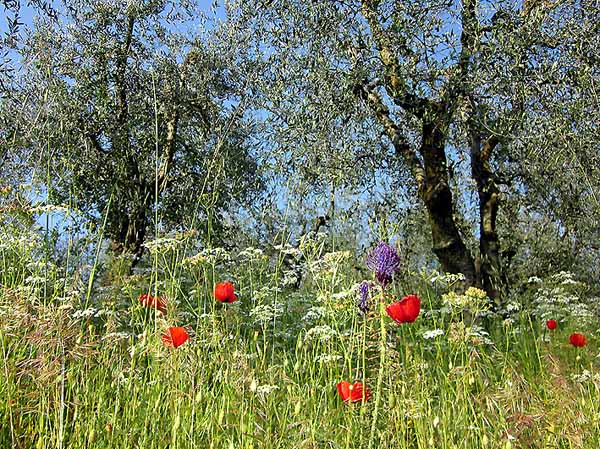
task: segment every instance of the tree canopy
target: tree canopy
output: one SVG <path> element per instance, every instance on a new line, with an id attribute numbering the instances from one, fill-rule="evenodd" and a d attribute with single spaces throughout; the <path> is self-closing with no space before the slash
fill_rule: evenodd
<path id="1" fill-rule="evenodd" d="M 5 114 L 19 114 L 12 128 L 14 138 L 26 152 L 35 152 L 48 172 L 48 188 L 56 199 L 68 199 L 92 219 L 101 223 L 106 213 L 106 231 L 117 253 L 128 252 L 140 257 L 147 233 L 155 224 L 154 213 L 159 213 L 166 227 L 178 226 L 185 219 L 220 211 L 232 201 L 243 199 L 257 190 L 256 166 L 247 140 L 253 124 L 244 117 L 244 95 L 233 76 L 227 54 L 205 42 L 201 33 L 192 34 L 192 21 L 199 13 L 192 4 L 165 2 L 131 3 L 125 8 L 117 3 L 97 2 L 78 2 L 63 10 L 59 21 L 40 19 L 21 48 L 23 63 L 27 68 L 13 85 L 12 94 L 5 104 Z"/>
<path id="2" fill-rule="evenodd" d="M 193 0 L 118 3 L 79 1 L 60 8 L 58 21 L 43 13 L 15 48 L 22 59 L 18 75 L 10 78 L 8 94 L 2 104 L 3 138 L 18 161 L 29 161 L 48 176 L 39 178 L 55 198 L 69 198 L 94 221 L 101 222 L 106 214 L 106 229 L 116 252 L 131 252 L 140 257 L 147 233 L 159 224 L 169 230 L 196 219 L 217 226 L 216 216 L 227 210 L 240 220 L 251 213 L 257 237 L 266 225 L 275 233 L 292 215 L 305 223 L 318 215 L 336 232 L 354 234 L 349 240 L 399 237 L 418 246 L 410 250 L 422 264 L 426 247 L 432 250 L 442 271 L 464 274 L 470 284 L 482 285 L 491 296 L 499 298 L 513 274 L 581 263 L 588 269 L 598 256 L 596 218 L 600 210 L 598 177 L 598 65 L 599 6 L 593 1 L 442 1 L 340 0 L 324 2 L 230 0 L 214 5 L 212 17 Z M 544 258 L 531 257 L 545 248 Z"/>

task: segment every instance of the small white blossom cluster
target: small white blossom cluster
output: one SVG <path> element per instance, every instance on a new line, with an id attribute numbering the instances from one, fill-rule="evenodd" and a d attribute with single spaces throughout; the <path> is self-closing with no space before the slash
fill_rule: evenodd
<path id="1" fill-rule="evenodd" d="M 45 277 L 32 275 L 33 276 L 29 276 L 24 280 L 25 284 L 30 285 L 34 285 L 41 284 L 45 283 L 46 279 Z"/>
<path id="2" fill-rule="evenodd" d="M 563 285 L 583 285 L 574 279 L 575 274 L 567 271 L 561 271 L 558 273 L 556 273 L 550 276 L 550 280 L 553 282 L 562 284 Z"/>
<path id="3" fill-rule="evenodd" d="M 36 233 L 28 233 L 24 235 L 19 235 L 17 236 L 8 232 L 2 232 L 0 235 L 0 249 L 7 250 L 28 251 L 33 249 L 42 247 L 43 243 L 40 236 Z"/>
<path id="4" fill-rule="evenodd" d="M 353 287 L 349 289 L 345 290 L 331 294 L 331 299 L 335 302 L 339 302 L 350 298 L 353 299 L 356 295 L 356 291 Z"/>
<path id="5" fill-rule="evenodd" d="M 519 312 L 521 308 L 520 304 L 517 303 L 513 301 L 510 301 L 506 306 L 506 311 L 509 313 L 513 314 Z"/>
<path id="6" fill-rule="evenodd" d="M 275 303 L 269 304 L 258 305 L 250 311 L 249 316 L 253 318 L 256 324 L 265 325 L 282 316 L 284 311 L 284 305 L 280 303 Z"/>
<path id="7" fill-rule="evenodd" d="M 97 309 L 92 307 L 84 310 L 78 310 L 72 313 L 71 316 L 74 319 L 87 319 L 95 317 L 98 318 L 104 316 L 111 316 L 115 314 L 114 310 L 101 309 Z"/>
<path id="8" fill-rule="evenodd" d="M 108 333 L 102 337 L 102 340 L 109 340 L 114 342 L 116 341 L 127 340 L 131 336 L 129 333 L 125 332 L 110 332 L 112 333 Z"/>
<path id="9" fill-rule="evenodd" d="M 275 296 L 282 292 L 281 288 L 276 286 L 268 285 L 264 285 L 259 289 L 252 291 L 252 296 L 255 301 L 260 303 L 263 302 L 271 302 Z"/>
<path id="10" fill-rule="evenodd" d="M 585 369 L 586 370 L 583 370 L 581 374 L 575 374 L 571 375 L 571 379 L 575 382 L 580 383 L 584 383 L 588 382 L 592 380 L 595 382 L 600 382 L 600 373 L 596 373 L 592 374 L 589 370 Z"/>
<path id="11" fill-rule="evenodd" d="M 326 325 L 320 325 L 309 329 L 305 336 L 305 341 L 315 341 L 326 342 L 332 339 L 336 336 L 336 331 L 331 328 L 330 326 Z"/>
<path id="12" fill-rule="evenodd" d="M 47 270 L 52 268 L 51 264 L 42 262 L 43 261 L 33 261 L 26 264 L 26 267 L 29 271 L 34 272 L 44 272 Z"/>
<path id="13" fill-rule="evenodd" d="M 575 280 L 572 273 L 562 271 L 551 276 L 546 283 L 542 284 L 536 291 L 533 303 L 534 309 L 534 314 L 544 320 L 554 318 L 558 316 L 566 316 L 581 322 L 588 322 L 590 325 L 596 321 L 592 299 L 588 301 L 580 296 L 585 288 L 585 284 Z"/>
<path id="14" fill-rule="evenodd" d="M 315 358 L 315 363 L 326 364 L 333 364 L 343 359 L 344 358 L 340 355 L 334 354 L 322 354 Z"/>
<path id="15" fill-rule="evenodd" d="M 238 258 L 242 260 L 251 261 L 261 260 L 265 258 L 264 251 L 258 248 L 248 247 L 238 253 Z"/>
<path id="16" fill-rule="evenodd" d="M 427 340 L 434 339 L 442 335 L 444 335 L 444 330 L 440 329 L 432 329 L 434 330 L 430 330 L 426 331 L 422 334 L 423 338 Z"/>
<path id="17" fill-rule="evenodd" d="M 281 285 L 284 287 L 289 287 L 294 286 L 299 283 L 299 278 L 301 275 L 292 270 L 284 270 L 283 273 L 283 277 L 281 281 Z"/>
<path id="18" fill-rule="evenodd" d="M 76 319 L 83 318 L 91 318 L 95 316 L 98 312 L 98 310 L 94 308 L 87 308 L 89 309 L 75 311 L 72 315 L 72 318 Z"/>
<path id="19" fill-rule="evenodd" d="M 451 286 L 455 284 L 466 280 L 465 276 L 461 273 L 455 274 L 449 273 L 441 274 L 434 270 L 429 278 L 429 282 L 433 285 Z"/>
<path id="20" fill-rule="evenodd" d="M 494 344 L 490 337 L 489 333 L 482 327 L 477 325 L 473 325 L 469 330 L 469 335 L 473 344 L 479 344 L 492 345 Z"/>
<path id="21" fill-rule="evenodd" d="M 313 306 L 308 309 L 302 320 L 310 323 L 318 321 L 326 316 L 327 312 L 327 308 L 320 306 Z"/>
<path id="22" fill-rule="evenodd" d="M 152 254 L 160 253 L 161 252 L 174 251 L 178 249 L 183 246 L 186 242 L 188 238 L 195 236 L 198 233 L 195 231 L 186 231 L 188 232 L 179 233 L 172 236 L 168 236 L 145 242 L 144 245 L 149 251 Z"/>
<path id="23" fill-rule="evenodd" d="M 181 245 L 182 241 L 172 237 L 164 237 L 149 241 L 148 241 L 143 244 L 145 248 L 147 248 L 150 253 L 153 254 L 161 252 L 171 251 L 175 250 Z"/>
<path id="24" fill-rule="evenodd" d="M 286 243 L 285 245 L 275 245 L 274 248 L 275 250 L 280 252 L 282 256 L 283 255 L 289 255 L 297 258 L 302 256 L 302 251 L 298 248 Z"/>
<path id="25" fill-rule="evenodd" d="M 232 258 L 228 251 L 223 248 L 218 247 L 216 248 L 207 248 L 202 250 L 195 255 L 188 257 L 183 260 L 183 264 L 189 266 L 194 266 L 204 264 L 220 264 L 226 262 L 230 262 Z"/>
<path id="26" fill-rule="evenodd" d="M 252 381 L 254 382 L 250 385 L 250 390 L 256 394 L 261 396 L 265 396 L 269 395 L 279 389 L 279 386 L 275 385 L 263 384 L 265 385 L 256 385 L 256 381 Z"/>

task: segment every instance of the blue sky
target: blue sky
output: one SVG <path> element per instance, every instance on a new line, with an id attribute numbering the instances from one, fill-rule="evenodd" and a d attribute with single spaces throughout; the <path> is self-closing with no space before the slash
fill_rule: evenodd
<path id="1" fill-rule="evenodd" d="M 197 0 L 197 6 L 211 17 L 213 9 L 213 4 L 217 5 L 216 10 L 216 16 L 220 18 L 225 18 L 225 11 L 221 1 L 205 0 Z M 22 2 L 19 14 L 19 20 L 23 25 L 25 27 L 32 26 L 34 18 L 37 13 L 34 8 L 29 5 L 29 2 Z M 8 30 L 7 19 L 13 17 L 12 13 L 7 16 L 6 10 L 0 4 L 0 33 L 4 34 Z M 48 0 L 59 14 L 64 8 L 63 2 Z M 64 1 L 68 4 L 68 0 Z"/>

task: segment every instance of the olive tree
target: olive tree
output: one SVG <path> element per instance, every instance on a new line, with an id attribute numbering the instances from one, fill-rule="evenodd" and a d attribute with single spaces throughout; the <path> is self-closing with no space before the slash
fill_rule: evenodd
<path id="1" fill-rule="evenodd" d="M 92 220 L 105 225 L 115 253 L 132 253 L 137 261 L 142 254 L 144 241 L 150 229 L 158 224 L 154 218 L 157 213 L 164 228 L 180 227 L 183 220 L 200 216 L 207 221 L 233 201 L 243 199 L 257 191 L 256 163 L 250 154 L 249 136 L 253 124 L 244 117 L 245 95 L 226 49 L 213 47 L 200 11 L 190 2 L 176 1 L 126 2 L 81 1 L 64 4 L 58 22 L 40 17 L 21 47 L 21 71 L 18 79 L 13 81 L 10 97 L 6 100 L 3 115 L 22 151 L 36 154 L 38 172 L 47 173 L 42 178 L 54 198 L 68 199 Z"/>
<path id="2" fill-rule="evenodd" d="M 566 60 L 559 56 L 579 49 L 591 35 L 597 35 L 597 8 L 590 2 L 437 1 L 345 0 L 326 2 L 303 2 L 292 0 L 261 1 L 254 4 L 232 0 L 227 3 L 229 24 L 244 34 L 241 49 L 248 64 L 263 65 L 264 75 L 257 87 L 257 107 L 265 113 L 265 133 L 284 160 L 291 160 L 301 174 L 318 182 L 342 178 L 344 183 L 370 183 L 369 166 L 377 169 L 370 174 L 400 181 L 398 187 L 414 194 L 426 208 L 433 250 L 444 272 L 463 273 L 469 283 L 482 285 L 492 297 L 498 298 L 506 281 L 507 262 L 517 249 L 502 246 L 501 232 L 510 237 L 512 224 L 504 217 L 505 230 L 498 229 L 503 204 L 527 190 L 527 153 L 536 144 L 551 152 L 558 135 L 550 136 L 544 126 L 553 121 L 570 119 L 564 112 L 547 104 L 560 99 L 559 90 L 573 88 L 573 83 L 563 77 Z M 463 214 L 472 202 L 478 211 L 472 216 Z"/>

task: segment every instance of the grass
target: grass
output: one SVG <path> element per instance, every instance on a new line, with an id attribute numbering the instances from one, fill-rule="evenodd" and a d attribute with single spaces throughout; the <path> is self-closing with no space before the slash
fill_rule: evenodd
<path id="1" fill-rule="evenodd" d="M 441 297 L 447 289 L 430 284 L 422 275 L 408 274 L 393 284 L 382 301 L 417 292 L 423 300 L 423 310 L 415 323 L 398 325 L 385 316 L 375 297 L 366 316 L 356 312 L 356 283 L 362 279 L 352 267 L 358 263 L 347 252 L 330 252 L 327 256 L 321 245 L 304 246 L 306 276 L 299 290 L 284 285 L 279 253 L 268 257 L 257 251 L 234 255 L 205 251 L 197 257 L 185 258 L 181 241 L 167 248 L 155 248 L 149 268 L 124 276 L 114 266 L 98 267 L 96 279 L 88 291 L 87 271 L 66 273 L 58 265 L 36 264 L 35 249 L 23 245 L 2 249 L 2 288 L 0 290 L 0 448 L 600 448 L 599 376 L 595 342 L 588 329 L 579 329 L 576 322 L 562 322 L 557 330 L 545 337 L 540 323 L 524 312 L 514 313 L 510 322 L 496 316 L 487 317 L 489 335 L 473 327 L 462 312 L 444 310 Z M 341 380 L 366 382 L 374 396 L 366 403 L 342 403 L 335 389 Z M 233 304 L 217 304 L 210 294 L 214 283 L 226 279 L 234 280 L 240 301 Z M 192 338 L 176 350 L 162 345 L 160 336 L 169 325 L 186 325 Z M 157 292 L 170 300 L 166 317 L 141 306 L 137 297 L 143 292 Z M 569 332 L 587 330 L 590 344 L 575 350 L 568 343 Z M 441 328 L 441 336 L 425 339 L 424 332 Z"/>

